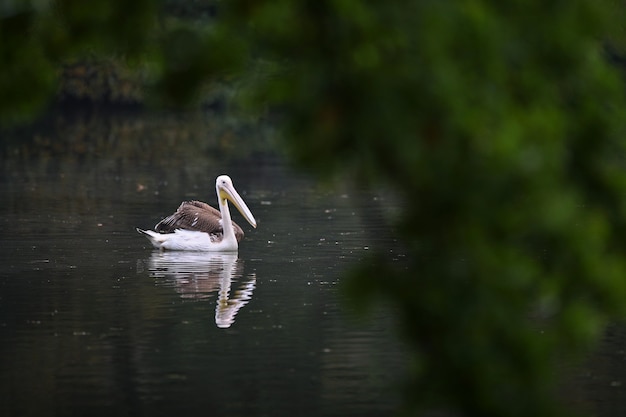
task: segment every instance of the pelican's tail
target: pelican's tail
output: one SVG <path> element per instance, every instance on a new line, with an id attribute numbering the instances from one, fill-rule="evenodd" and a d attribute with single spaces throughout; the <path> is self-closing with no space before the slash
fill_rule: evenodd
<path id="1" fill-rule="evenodd" d="M 163 249 L 162 245 L 165 241 L 167 235 L 158 233 L 150 230 L 143 230 L 139 228 L 135 228 L 139 233 L 144 235 L 149 239 L 151 243 L 154 247 L 159 249 Z"/>

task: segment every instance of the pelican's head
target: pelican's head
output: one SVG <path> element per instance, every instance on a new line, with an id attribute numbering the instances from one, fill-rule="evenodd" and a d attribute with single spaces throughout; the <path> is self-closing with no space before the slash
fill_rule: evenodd
<path id="1" fill-rule="evenodd" d="M 225 200 L 230 200 L 243 216 L 252 226 L 256 228 L 257 224 L 251 212 L 241 197 L 235 189 L 229 176 L 225 175 L 220 175 L 216 180 L 216 191 L 220 199 Z"/>

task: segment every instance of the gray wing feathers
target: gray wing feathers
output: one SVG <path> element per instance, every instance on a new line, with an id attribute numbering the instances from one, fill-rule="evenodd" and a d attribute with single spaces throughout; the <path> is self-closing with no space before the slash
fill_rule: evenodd
<path id="1" fill-rule="evenodd" d="M 162 233 L 169 233 L 173 232 L 177 229 L 181 229 L 199 231 L 208 233 L 221 240 L 223 233 L 223 229 L 221 223 L 221 215 L 220 211 L 203 202 L 197 201 L 185 201 L 179 206 L 176 212 L 160 221 L 155 227 L 155 231 Z M 237 242 L 243 238 L 244 234 L 243 230 L 234 222 L 232 222 Z"/>

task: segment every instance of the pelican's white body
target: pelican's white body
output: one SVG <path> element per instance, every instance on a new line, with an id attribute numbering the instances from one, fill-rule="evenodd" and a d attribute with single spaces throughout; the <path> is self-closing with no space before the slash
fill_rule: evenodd
<path id="1" fill-rule="evenodd" d="M 138 229 L 139 232 L 145 234 L 155 248 L 162 250 L 187 251 L 202 251 L 225 252 L 233 252 L 238 250 L 238 244 L 233 233 L 232 237 L 225 234 L 223 239 L 219 241 L 214 241 L 208 233 L 196 231 L 178 229 L 173 233 L 159 233 L 149 230 L 144 230 Z"/>

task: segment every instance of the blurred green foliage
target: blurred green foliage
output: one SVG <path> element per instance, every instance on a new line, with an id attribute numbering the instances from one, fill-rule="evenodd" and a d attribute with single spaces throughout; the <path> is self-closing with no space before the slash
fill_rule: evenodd
<path id="1" fill-rule="evenodd" d="M 60 65 L 85 54 L 114 55 L 149 69 L 147 79 L 163 102 L 185 103 L 196 96 L 208 82 L 227 81 L 246 88 L 242 95 L 263 114 L 280 116 L 288 152 L 298 164 L 326 179 L 343 174 L 398 194 L 403 208 L 393 224 L 401 239 L 407 263 L 392 262 L 385 255 L 385 248 L 378 248 L 376 267 L 355 271 L 347 286 L 356 305 L 365 308 L 376 300 L 387 300 L 397 314 L 400 333 L 410 349 L 412 360 L 407 382 L 407 414 L 430 408 L 453 410 L 463 415 L 498 416 L 554 415 L 560 412 L 554 397 L 555 358 L 580 352 L 598 337 L 608 320 L 621 318 L 626 309 L 625 215 L 626 191 L 623 81 L 607 60 L 604 47 L 621 50 L 623 6 L 611 1 L 586 0 L 558 1 L 416 1 L 296 0 L 211 2 L 208 21 L 184 23 L 185 10 L 171 20 L 156 1 L 56 1 L 42 6 L 25 1 L 0 8 L 0 115 L 4 120 L 19 117 L 50 98 Z"/>

